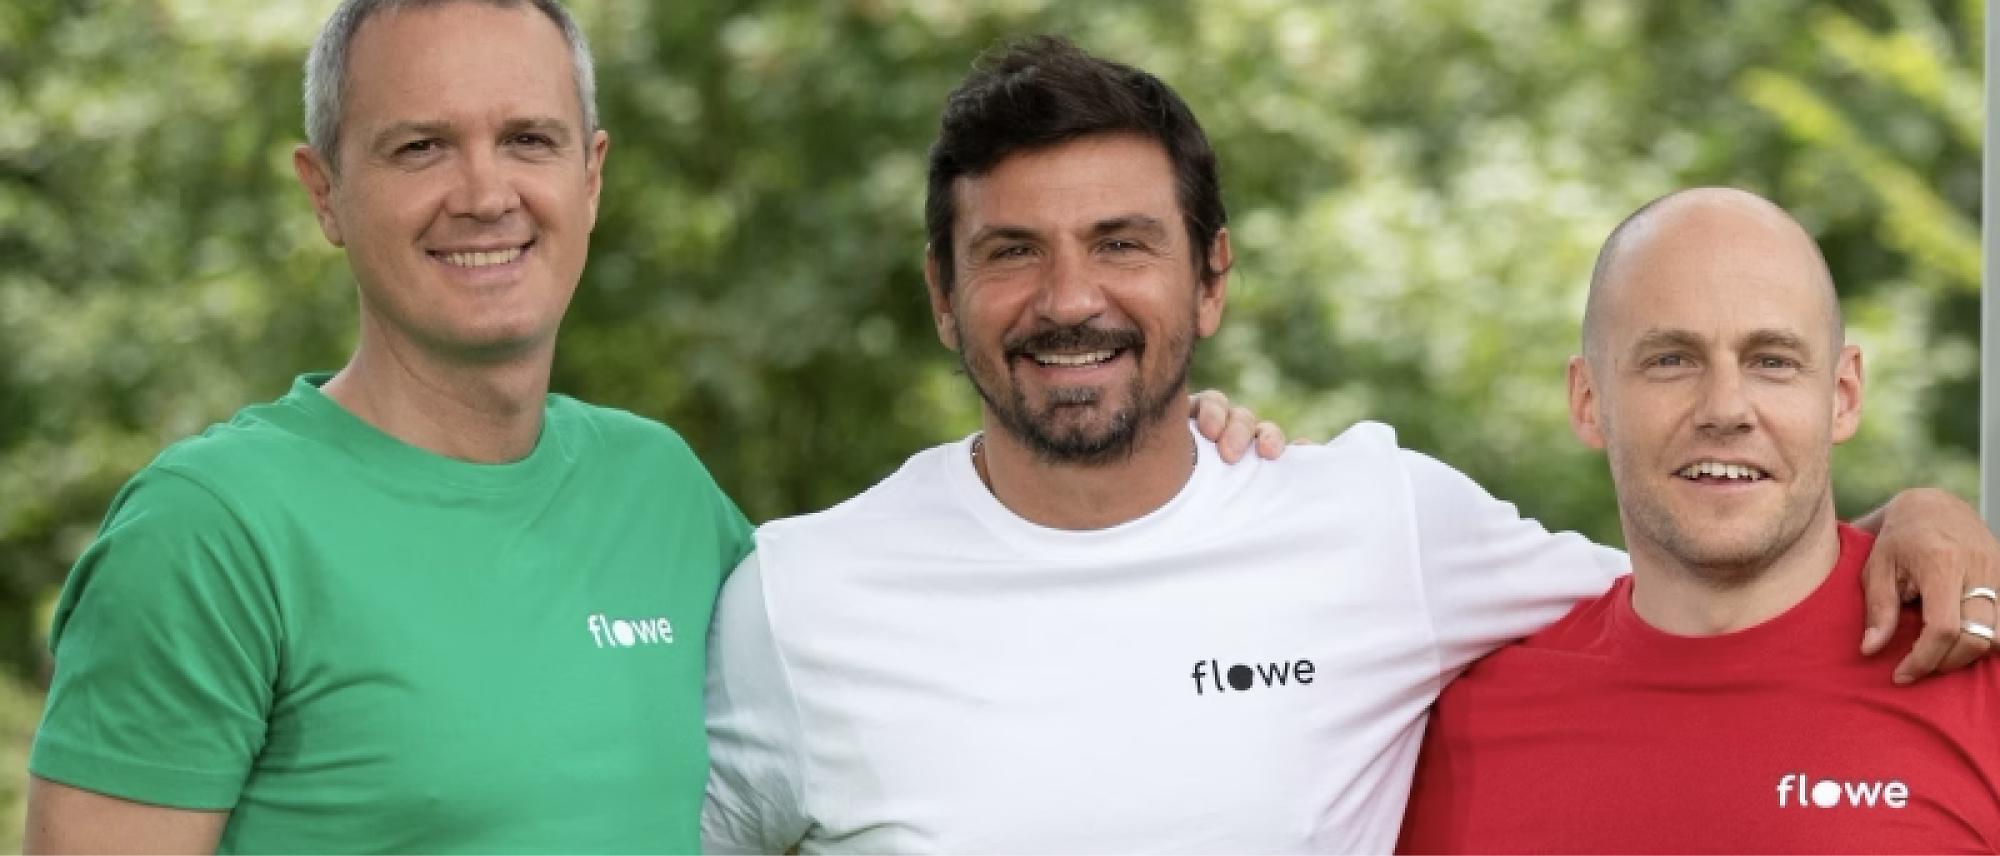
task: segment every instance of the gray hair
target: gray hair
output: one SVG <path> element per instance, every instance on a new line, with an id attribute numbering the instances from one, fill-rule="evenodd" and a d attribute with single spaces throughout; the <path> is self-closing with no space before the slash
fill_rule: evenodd
<path id="1" fill-rule="evenodd" d="M 306 59 L 304 77 L 304 111 L 307 142 L 335 172 L 347 84 L 348 53 L 353 37 L 367 19 L 386 11 L 432 8 L 454 2 L 477 2 L 509 10 L 526 4 L 541 12 L 559 28 L 568 44 L 578 100 L 581 106 L 584 137 L 588 137 L 598 127 L 592 56 L 584 36 L 571 15 L 555 0 L 343 0 L 320 31 Z"/>

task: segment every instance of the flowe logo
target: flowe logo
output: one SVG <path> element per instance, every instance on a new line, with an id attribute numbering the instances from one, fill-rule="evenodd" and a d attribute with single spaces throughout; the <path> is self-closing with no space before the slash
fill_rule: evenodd
<path id="1" fill-rule="evenodd" d="M 1887 808 L 1900 809 L 1906 806 L 1909 795 L 1908 785 L 1898 780 L 1863 782 L 1847 782 L 1830 779 L 1813 780 L 1805 774 L 1787 774 L 1779 779 L 1776 787 L 1778 804 L 1781 808 L 1794 806 L 1801 807 L 1812 806 L 1827 810 L 1844 804 L 1855 807 L 1874 807 L 1878 801 Z"/>
<path id="2" fill-rule="evenodd" d="M 1269 688 L 1281 687 L 1291 683 L 1309 686 L 1313 681 L 1316 669 L 1310 660 L 1302 659 L 1290 662 L 1262 663 L 1253 665 L 1235 664 L 1224 669 L 1217 660 L 1196 661 L 1192 674 L 1198 696 L 1206 694 L 1205 688 L 1211 686 L 1218 693 L 1247 691 L 1259 685 Z"/>
<path id="3" fill-rule="evenodd" d="M 670 644 L 674 642 L 672 626 L 668 618 L 664 617 L 640 619 L 608 619 L 604 614 L 591 614 L 586 621 L 597 647 L 630 647 L 642 644 Z"/>

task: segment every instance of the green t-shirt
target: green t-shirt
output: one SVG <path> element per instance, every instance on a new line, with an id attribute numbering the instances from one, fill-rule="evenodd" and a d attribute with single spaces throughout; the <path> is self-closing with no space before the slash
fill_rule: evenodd
<path id="1" fill-rule="evenodd" d="M 29 767 L 42 778 L 146 803 L 231 812 L 220 846 L 224 852 L 695 852 L 707 762 L 701 697 L 707 628 L 720 581 L 750 548 L 750 526 L 676 434 L 654 421 L 550 395 L 537 447 L 521 461 L 487 466 L 445 458 L 399 442 L 353 416 L 317 389 L 325 376 L 302 376 L 287 395 L 169 448 L 125 486 L 64 589 L 50 636 L 56 671 Z"/>

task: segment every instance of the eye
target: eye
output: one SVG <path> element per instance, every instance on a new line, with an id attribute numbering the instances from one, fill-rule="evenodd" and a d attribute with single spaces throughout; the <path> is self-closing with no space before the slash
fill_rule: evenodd
<path id="1" fill-rule="evenodd" d="M 1757 369 L 1782 371 L 1800 368 L 1800 363 L 1793 358 L 1775 355 L 1763 355 L 1752 359 L 1752 366 Z"/>
<path id="2" fill-rule="evenodd" d="M 550 149 L 555 148 L 556 144 L 552 137 L 545 134 L 533 132 L 524 132 L 512 135 L 509 142 L 514 145 Z"/>
<path id="3" fill-rule="evenodd" d="M 1139 250 L 1144 247 L 1139 241 L 1123 238 L 1113 238 L 1105 241 L 1102 246 L 1107 250 L 1114 252 L 1126 252 Z"/>
<path id="4" fill-rule="evenodd" d="M 1642 358 L 1638 369 L 1649 377 L 1660 379 L 1676 379 L 1699 371 L 1699 366 L 1693 354 L 1682 351 L 1655 353 Z"/>
<path id="5" fill-rule="evenodd" d="M 1002 260 L 1027 257 L 1031 251 L 1028 246 L 1020 244 L 1011 244 L 997 247 L 989 255 L 989 259 L 996 260 Z"/>
<path id="6" fill-rule="evenodd" d="M 397 147 L 395 151 L 396 155 L 422 154 L 434 151 L 441 145 L 441 141 L 434 138 L 424 138 L 409 141 Z"/>

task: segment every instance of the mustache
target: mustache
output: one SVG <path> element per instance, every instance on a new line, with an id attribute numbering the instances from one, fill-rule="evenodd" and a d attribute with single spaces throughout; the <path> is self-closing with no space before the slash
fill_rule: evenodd
<path id="1" fill-rule="evenodd" d="M 1082 323 L 1073 325 L 1053 325 L 1041 327 L 1003 341 L 1003 352 L 1009 359 L 1036 351 L 1078 350 L 1085 351 L 1130 349 L 1142 346 L 1145 338 L 1134 328 L 1101 328 Z"/>

